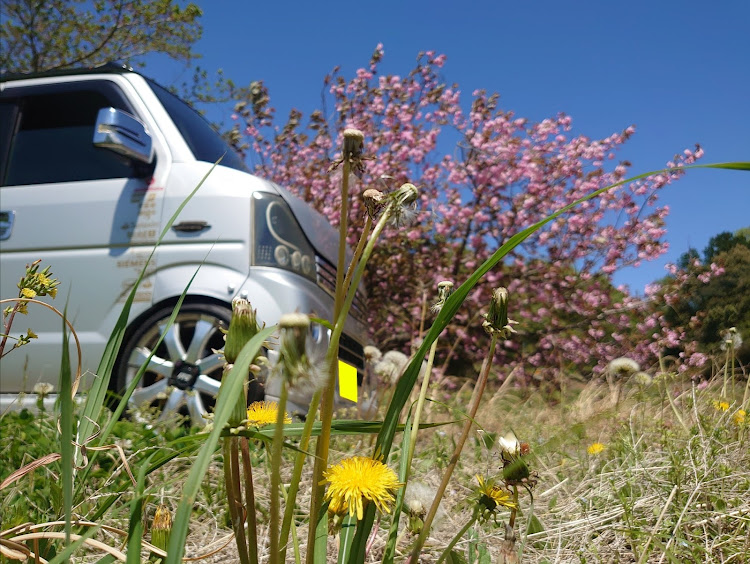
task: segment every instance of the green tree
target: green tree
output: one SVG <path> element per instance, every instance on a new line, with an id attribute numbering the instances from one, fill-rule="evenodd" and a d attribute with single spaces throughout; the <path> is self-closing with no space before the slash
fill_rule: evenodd
<path id="1" fill-rule="evenodd" d="M 711 239 L 705 255 L 723 268 L 725 273 L 711 278 L 704 282 L 700 276 L 689 276 L 681 285 L 678 299 L 671 302 L 665 313 L 665 318 L 671 326 L 683 326 L 688 334 L 686 340 L 697 342 L 701 350 L 708 353 L 717 353 L 722 343 L 722 333 L 731 327 L 736 327 L 743 340 L 743 344 L 737 353 L 742 363 L 750 363 L 750 246 L 743 237 L 735 237 L 733 246 L 728 245 L 729 239 L 722 233 Z M 717 249 L 725 249 L 713 255 L 711 251 Z M 689 271 L 694 268 L 690 265 L 685 270 Z"/>
<path id="2" fill-rule="evenodd" d="M 151 53 L 161 53 L 180 61 L 188 62 L 200 56 L 193 51 L 193 46 L 201 36 L 202 28 L 199 19 L 203 13 L 197 5 L 190 3 L 182 6 L 172 0 L 97 0 L 93 2 L 82 0 L 0 0 L 0 70 L 11 73 L 48 71 L 76 67 L 95 67 L 110 61 L 119 61 L 131 63 L 139 57 Z"/>
<path id="3" fill-rule="evenodd" d="M 728 232 L 723 232 L 711 238 L 707 246 L 704 250 L 704 259 L 707 263 L 712 261 L 718 255 L 731 250 L 738 245 L 744 246 L 750 249 L 750 228 L 746 228 L 738 230 L 734 233 Z"/>

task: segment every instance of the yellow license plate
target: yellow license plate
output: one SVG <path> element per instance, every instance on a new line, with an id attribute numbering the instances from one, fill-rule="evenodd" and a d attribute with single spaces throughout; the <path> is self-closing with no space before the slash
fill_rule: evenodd
<path id="1" fill-rule="evenodd" d="M 338 367 L 339 393 L 341 398 L 347 399 L 357 404 L 358 399 L 357 372 L 356 367 L 341 360 L 338 360 Z"/>

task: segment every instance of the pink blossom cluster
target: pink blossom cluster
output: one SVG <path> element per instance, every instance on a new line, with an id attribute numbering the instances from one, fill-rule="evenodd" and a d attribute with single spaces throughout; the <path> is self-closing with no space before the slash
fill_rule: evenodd
<path id="1" fill-rule="evenodd" d="M 690 280 L 696 280 L 705 285 L 712 279 L 724 274 L 724 268 L 714 262 L 704 266 L 699 259 L 695 259 L 685 269 L 673 264 L 667 264 L 665 269 L 669 275 L 658 283 L 650 284 L 646 287 L 646 300 L 639 312 L 640 319 L 636 324 L 636 333 L 642 337 L 635 341 L 634 356 L 644 361 L 652 360 L 660 355 L 674 351 L 679 360 L 677 364 L 680 371 L 686 371 L 692 367 L 699 368 L 708 363 L 708 358 L 704 353 L 699 351 L 697 341 L 685 338 L 688 333 L 695 334 L 702 321 L 700 312 L 676 323 L 667 319 L 667 311 L 674 311 L 680 302 L 686 300 L 685 289 L 691 287 Z"/>
<path id="2" fill-rule="evenodd" d="M 452 280 L 458 285 L 514 234 L 592 192 L 626 178 L 631 164 L 617 159 L 617 151 L 635 132 L 633 125 L 599 140 L 574 132 L 572 118 L 562 113 L 535 123 L 500 108 L 498 95 L 476 89 L 467 100 L 458 85 L 445 83 L 441 73 L 446 57 L 430 51 L 419 54 L 416 67 L 405 76 L 378 74 L 384 51 L 378 44 L 369 63 L 347 80 L 337 68 L 323 80 L 328 94 L 322 107 L 303 121 L 301 113 L 293 109 L 284 125 L 274 125 L 274 113 L 262 84 L 236 110 L 236 132 L 259 174 L 288 187 L 337 224 L 340 207 L 340 172 L 328 173 L 346 127 L 359 128 L 366 137 L 366 172 L 351 188 L 349 242 L 356 243 L 365 217 L 359 194 L 369 187 L 383 188 L 383 176 L 392 189 L 407 181 L 419 186 L 421 205 L 417 223 L 386 234 L 376 250 L 367 277 L 372 338 L 380 347 L 406 349 L 418 336 L 424 295 L 431 295 L 440 280 Z M 658 257 L 666 251 L 665 222 L 669 207 L 659 205 L 659 191 L 683 174 L 678 167 L 695 162 L 702 154 L 700 147 L 675 156 L 666 166 L 678 168 L 619 186 L 585 202 L 544 227 L 508 255 L 469 296 L 449 328 L 442 357 L 464 366 L 479 362 L 486 350 L 486 338 L 481 328 L 481 314 L 486 311 L 492 289 L 503 284 L 511 293 L 511 317 L 519 321 L 518 335 L 497 352 L 500 360 L 530 376 L 551 367 L 586 369 L 605 366 L 610 359 L 638 351 L 655 355 L 651 342 L 680 343 L 680 330 L 662 327 L 658 318 L 638 319 L 639 301 L 611 283 L 616 270 Z M 633 339 L 635 325 L 643 325 L 644 343 Z"/>

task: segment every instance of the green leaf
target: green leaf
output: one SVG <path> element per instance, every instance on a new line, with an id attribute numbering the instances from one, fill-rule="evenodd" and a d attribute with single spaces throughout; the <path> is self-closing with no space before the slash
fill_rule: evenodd
<path id="1" fill-rule="evenodd" d="M 339 548 L 338 563 L 343 564 L 347 561 L 352 545 L 355 534 L 357 521 L 356 516 L 346 515 L 343 519 L 342 527 L 339 536 Z M 322 563 L 325 563 L 325 551 L 324 551 Z M 325 511 L 327 514 L 327 508 L 326 506 Z M 324 526 L 322 530 L 326 530 Z"/>
<path id="2" fill-rule="evenodd" d="M 527 528 L 527 535 L 543 532 L 545 529 L 541 522 L 536 515 L 532 515 L 528 523 Z"/>
<path id="3" fill-rule="evenodd" d="M 446 562 L 449 564 L 468 564 L 466 558 L 458 552 L 452 549 L 446 558 Z"/>
<path id="4" fill-rule="evenodd" d="M 69 340 L 67 322 L 67 301 L 63 312 L 62 327 L 62 346 L 60 376 L 60 404 L 61 414 L 60 418 L 61 434 L 60 438 L 63 500 L 65 519 L 65 546 L 69 545 L 70 541 L 73 501 L 74 459 L 73 448 L 73 427 L 74 421 L 73 417 L 74 405 L 72 397 L 72 383 L 69 350 Z"/>
<path id="5" fill-rule="evenodd" d="M 137 481 L 136 491 L 131 502 L 131 510 L 128 531 L 127 548 L 127 564 L 139 564 L 141 560 L 142 537 L 144 532 L 144 528 L 142 519 L 143 515 L 143 504 L 146 472 L 151 460 L 156 453 L 154 453 L 147 459 L 145 464 L 140 465 Z"/>

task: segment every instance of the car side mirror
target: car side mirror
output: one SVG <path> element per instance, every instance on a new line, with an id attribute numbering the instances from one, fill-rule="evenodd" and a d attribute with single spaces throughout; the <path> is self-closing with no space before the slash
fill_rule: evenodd
<path id="1" fill-rule="evenodd" d="M 154 160 L 154 153 L 152 139 L 145 126 L 140 120 L 124 111 L 111 107 L 99 109 L 96 121 L 93 138 L 94 146 L 108 149 L 114 152 L 144 164 L 152 164 Z"/>

